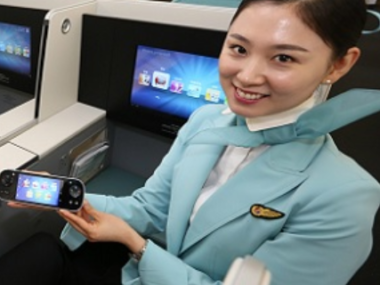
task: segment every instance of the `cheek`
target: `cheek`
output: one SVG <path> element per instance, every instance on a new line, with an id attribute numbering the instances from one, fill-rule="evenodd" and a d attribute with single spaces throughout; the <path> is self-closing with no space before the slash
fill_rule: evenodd
<path id="1" fill-rule="evenodd" d="M 315 76 L 310 76 L 304 71 L 300 72 L 296 72 L 277 74 L 273 74 L 269 80 L 272 88 L 276 91 L 280 93 L 285 94 L 290 93 L 288 94 L 303 93 L 309 93 L 313 91 L 317 87 L 318 83 Z"/>
<path id="2" fill-rule="evenodd" d="M 219 72 L 221 79 L 226 78 L 228 78 L 232 73 L 231 66 L 224 60 L 225 61 L 220 60 L 219 65 Z"/>
<path id="3" fill-rule="evenodd" d="M 236 62 L 224 51 L 223 50 L 219 58 L 219 69 L 220 77 L 223 78 L 227 78 L 232 76 L 236 73 L 238 68 Z"/>
<path id="4" fill-rule="evenodd" d="M 290 72 L 286 73 L 282 72 L 282 73 L 271 72 L 273 73 L 268 73 L 267 80 L 274 92 L 275 91 L 280 91 L 281 93 L 289 91 L 290 92 L 297 86 L 300 84 L 300 80 L 299 76 L 295 76 L 295 74 Z"/>

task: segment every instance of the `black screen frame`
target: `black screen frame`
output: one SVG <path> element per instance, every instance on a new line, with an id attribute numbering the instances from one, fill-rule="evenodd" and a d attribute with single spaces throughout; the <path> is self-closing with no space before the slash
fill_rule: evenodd
<path id="1" fill-rule="evenodd" d="M 27 93 L 34 96 L 37 80 L 37 73 L 41 43 L 42 32 L 46 15 L 48 11 L 39 9 L 17 7 L 0 5 L 1 16 L 0 17 L 0 22 L 29 27 L 31 30 L 31 51 L 30 55 L 31 65 L 31 72 L 30 76 L 24 75 L 4 69 L 0 68 L 0 74 L 3 80 L 0 80 L 0 85 L 1 85 Z"/>
<path id="2" fill-rule="evenodd" d="M 107 118 L 167 137 L 172 138 L 176 136 L 179 129 L 187 120 L 187 119 L 145 108 L 137 108 L 130 103 L 130 99 L 133 81 L 136 50 L 139 45 L 168 50 L 218 58 L 226 35 L 226 31 L 213 30 L 157 23 L 89 15 L 83 15 L 81 70 L 79 93 L 79 101 L 107 109 Z M 99 94 L 103 99 L 98 98 L 96 89 L 103 90 L 106 96 Z M 95 58 L 99 59 L 100 64 L 94 63 Z M 103 69 L 103 71 L 97 71 L 93 69 Z M 181 39 L 176 41 L 172 39 Z"/>

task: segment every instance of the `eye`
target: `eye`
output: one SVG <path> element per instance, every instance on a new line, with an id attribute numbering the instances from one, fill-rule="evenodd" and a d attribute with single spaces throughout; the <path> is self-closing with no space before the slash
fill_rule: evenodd
<path id="1" fill-rule="evenodd" d="M 241 55 L 245 55 L 247 51 L 246 50 L 245 48 L 239 45 L 231 45 L 230 48 L 235 52 Z"/>
<path id="2" fill-rule="evenodd" d="M 294 62 L 295 61 L 293 57 L 283 54 L 279 55 L 278 55 L 274 58 L 278 61 L 282 63 Z"/>

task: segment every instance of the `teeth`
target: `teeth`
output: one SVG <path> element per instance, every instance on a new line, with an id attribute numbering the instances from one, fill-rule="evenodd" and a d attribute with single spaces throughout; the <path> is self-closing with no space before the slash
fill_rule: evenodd
<path id="1" fill-rule="evenodd" d="M 261 98 L 265 96 L 266 95 L 258 94 L 246 93 L 239 89 L 237 89 L 237 92 L 240 97 L 250 100 L 256 100 Z"/>

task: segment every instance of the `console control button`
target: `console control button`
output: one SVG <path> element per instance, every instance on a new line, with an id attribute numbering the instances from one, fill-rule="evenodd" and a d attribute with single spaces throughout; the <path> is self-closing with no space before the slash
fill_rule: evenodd
<path id="1" fill-rule="evenodd" d="M 69 194 L 75 199 L 79 197 L 82 193 L 81 187 L 77 185 L 73 185 L 71 186 L 70 186 L 69 190 Z"/>
<path id="2" fill-rule="evenodd" d="M 8 187 L 13 184 L 13 179 L 14 181 L 12 174 L 10 173 L 4 173 L 6 174 L 2 175 L 1 180 L 1 184 L 6 187 Z"/>

